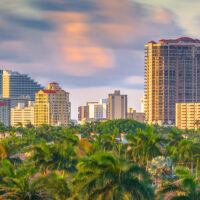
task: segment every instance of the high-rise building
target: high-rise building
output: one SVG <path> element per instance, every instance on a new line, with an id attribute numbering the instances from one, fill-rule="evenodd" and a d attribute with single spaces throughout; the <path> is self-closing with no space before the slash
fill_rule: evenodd
<path id="1" fill-rule="evenodd" d="M 177 103 L 176 106 L 176 127 L 180 129 L 196 129 L 200 128 L 200 103 Z"/>
<path id="2" fill-rule="evenodd" d="M 54 82 L 52 83 L 51 83 L 47 86 L 46 90 L 41 90 L 35 94 L 34 113 L 34 120 L 35 126 L 38 126 L 43 124 L 47 124 L 55 126 L 60 125 L 61 125 L 65 126 L 69 124 L 71 113 L 71 105 L 69 101 L 69 93 L 61 89 L 61 88 L 58 83 Z"/>
<path id="3" fill-rule="evenodd" d="M 115 119 L 126 119 L 127 117 L 127 95 L 121 95 L 119 90 L 115 90 L 113 94 L 109 94 L 108 97 L 108 119 L 112 120 Z"/>
<path id="4" fill-rule="evenodd" d="M 3 102 L 0 102 L 0 122 L 4 122 L 2 123 L 6 126 L 10 125 L 9 124 L 9 118 L 8 105 Z"/>
<path id="5" fill-rule="evenodd" d="M 3 90 L 3 70 L 0 70 L 0 99 L 2 96 L 3 91 L 2 93 Z"/>
<path id="6" fill-rule="evenodd" d="M 145 78 L 146 118 L 147 122 L 152 123 L 175 123 L 175 109 L 176 103 L 200 102 L 200 40 L 189 38 L 183 37 L 173 40 L 168 40 L 162 39 L 157 43 L 153 41 L 149 42 L 145 47 Z"/>
<path id="7" fill-rule="evenodd" d="M 11 124 L 12 126 L 16 126 L 19 123 L 21 123 L 23 127 L 24 126 L 30 123 L 33 125 L 34 125 L 34 111 L 33 102 L 29 101 L 29 102 L 28 106 L 25 106 L 25 103 L 18 103 L 17 107 L 13 108 L 11 108 Z"/>
<path id="8" fill-rule="evenodd" d="M 30 99 L 33 100 L 35 99 L 35 93 L 39 91 L 40 90 L 44 89 L 42 86 L 25 74 L 20 74 L 20 73 L 7 70 L 0 70 L 0 91 L 3 98 L 16 98 L 20 96 L 30 96 Z"/>

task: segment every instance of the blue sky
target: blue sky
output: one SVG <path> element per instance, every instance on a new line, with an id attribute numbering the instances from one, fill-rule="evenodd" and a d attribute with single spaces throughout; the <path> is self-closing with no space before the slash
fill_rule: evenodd
<path id="1" fill-rule="evenodd" d="M 129 105 L 135 108 L 139 111 L 140 107 L 140 102 L 143 92 L 144 44 L 151 40 L 158 40 L 164 38 L 175 38 L 183 36 L 200 38 L 200 1 L 196 0 L 108 0 L 10 0 L 0 0 L 0 65 L 2 68 L 11 69 L 24 73 L 28 73 L 44 85 L 46 85 L 51 81 L 59 82 L 63 88 L 70 92 L 72 104 L 72 117 L 75 118 L 77 114 L 77 106 L 83 104 L 87 101 L 91 100 L 96 100 L 101 97 L 106 97 L 107 93 L 111 92 L 115 89 L 121 89 L 123 93 L 127 93 L 129 97 Z"/>

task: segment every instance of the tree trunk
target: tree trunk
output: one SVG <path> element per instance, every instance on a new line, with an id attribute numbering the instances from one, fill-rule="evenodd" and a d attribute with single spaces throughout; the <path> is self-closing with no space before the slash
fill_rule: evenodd
<path id="1" fill-rule="evenodd" d="M 199 162 L 199 158 L 197 158 L 196 171 L 196 178 L 198 178 L 198 172 Z"/>

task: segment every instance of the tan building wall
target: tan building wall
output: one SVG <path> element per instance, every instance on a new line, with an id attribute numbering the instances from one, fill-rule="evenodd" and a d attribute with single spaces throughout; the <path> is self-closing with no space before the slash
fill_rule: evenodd
<path id="1" fill-rule="evenodd" d="M 34 126 L 34 108 L 31 102 L 30 102 L 28 107 L 25 107 L 23 103 L 19 103 L 17 107 L 13 108 L 11 108 L 11 124 L 12 126 L 16 126 L 18 123 L 22 123 L 22 126 L 24 126 L 28 124 L 29 123 L 33 124 Z"/>
<path id="2" fill-rule="evenodd" d="M 120 91 L 114 91 L 114 94 L 109 94 L 108 97 L 108 119 L 112 120 L 115 119 L 126 119 L 127 117 L 127 95 L 122 95 L 121 96 Z"/>
<path id="3" fill-rule="evenodd" d="M 176 106 L 176 124 L 177 128 L 182 129 L 193 129 L 197 130 L 197 128 L 200 128 L 200 103 L 177 103 Z"/>
<path id="4" fill-rule="evenodd" d="M 145 121 L 145 113 L 137 112 L 136 111 L 136 110 L 131 109 L 133 108 L 128 108 L 127 118 L 130 119 L 136 120 L 137 121 L 141 123 L 144 123 Z"/>
<path id="5" fill-rule="evenodd" d="M 5 98 L 10 98 L 10 74 L 8 72 L 4 71 L 3 72 L 3 92 L 2 90 L 3 94 L 2 97 Z"/>

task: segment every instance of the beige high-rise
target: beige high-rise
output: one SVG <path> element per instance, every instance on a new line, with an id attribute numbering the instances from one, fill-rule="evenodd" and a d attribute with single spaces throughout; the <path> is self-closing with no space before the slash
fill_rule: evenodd
<path id="1" fill-rule="evenodd" d="M 184 37 L 176 39 L 163 39 L 158 42 L 150 41 L 145 47 L 145 88 L 146 106 L 145 110 L 146 120 L 148 123 L 171 124 L 175 124 L 175 115 L 176 103 L 187 103 L 194 102 L 192 103 L 200 102 L 200 40 Z"/>
<path id="2" fill-rule="evenodd" d="M 108 119 L 112 120 L 115 119 L 126 119 L 127 117 L 127 95 L 122 95 L 121 96 L 120 91 L 116 90 L 113 94 L 109 94 L 108 97 Z"/>
<path id="3" fill-rule="evenodd" d="M 61 89 L 61 88 L 58 83 L 52 82 L 54 83 L 50 83 L 47 87 L 46 90 L 41 90 L 37 93 L 35 94 L 36 100 L 35 98 L 34 110 L 35 116 L 34 118 L 35 122 L 35 126 L 38 126 L 44 124 L 48 124 L 54 126 L 61 125 L 65 126 L 69 124 L 71 111 L 71 105 L 69 101 L 69 93 Z"/>
<path id="4" fill-rule="evenodd" d="M 176 106 L 176 124 L 177 128 L 182 129 L 196 129 L 200 128 L 200 103 L 177 103 Z"/>

